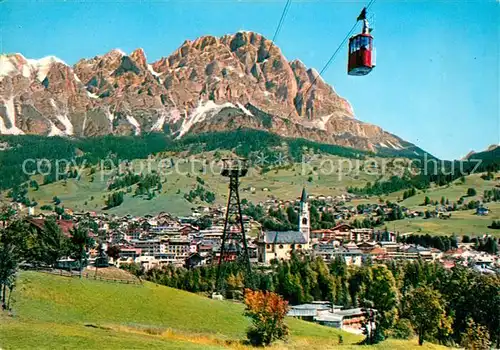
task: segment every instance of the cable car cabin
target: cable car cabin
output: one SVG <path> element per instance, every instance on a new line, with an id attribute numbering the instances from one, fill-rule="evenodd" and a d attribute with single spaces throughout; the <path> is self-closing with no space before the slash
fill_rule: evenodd
<path id="1" fill-rule="evenodd" d="M 373 37 L 368 34 L 359 34 L 350 38 L 349 43 L 349 50 L 348 73 L 350 75 L 359 76 L 368 75 L 375 66 L 374 62 L 373 45 Z"/>
<path id="2" fill-rule="evenodd" d="M 375 66 L 375 49 L 373 45 L 373 37 L 371 36 L 367 21 L 364 19 L 363 32 L 354 36 L 349 39 L 348 75 L 363 76 L 369 74 Z"/>

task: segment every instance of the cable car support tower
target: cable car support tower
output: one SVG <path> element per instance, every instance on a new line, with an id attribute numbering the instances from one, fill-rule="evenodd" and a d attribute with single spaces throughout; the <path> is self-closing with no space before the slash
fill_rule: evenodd
<path id="1" fill-rule="evenodd" d="M 239 192 L 239 182 L 240 178 L 246 176 L 248 168 L 246 159 L 223 159 L 223 166 L 221 171 L 221 175 L 229 178 L 229 193 L 225 217 L 223 233 L 219 256 L 215 290 L 220 293 L 224 288 L 225 272 L 227 263 L 232 260 L 232 254 L 236 253 L 236 261 L 245 266 L 247 273 L 251 273 L 251 266 L 241 208 Z"/>

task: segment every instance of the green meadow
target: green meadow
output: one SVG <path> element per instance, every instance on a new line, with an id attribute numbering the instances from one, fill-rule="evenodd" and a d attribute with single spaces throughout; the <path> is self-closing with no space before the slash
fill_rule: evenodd
<path id="1" fill-rule="evenodd" d="M 166 212 L 180 216 L 188 215 L 194 207 L 212 205 L 197 199 L 191 202 L 183 198 L 185 194 L 200 185 L 215 195 L 215 205 L 225 206 L 227 200 L 228 184 L 229 180 L 219 175 L 220 164 L 215 160 L 229 155 L 222 152 L 216 158 L 213 152 L 206 152 L 201 155 L 184 158 L 179 154 L 159 154 L 157 159 L 172 159 L 175 164 L 174 168 L 167 169 L 162 178 L 162 189 L 151 199 L 133 196 L 136 185 L 130 186 L 129 192 L 124 188 L 125 194 L 123 204 L 105 211 L 105 201 L 109 194 L 108 185 L 116 177 L 117 171 L 100 171 L 98 167 L 95 174 L 90 175 L 90 169 L 83 169 L 80 180 L 70 179 L 39 186 L 37 190 L 30 188 L 27 196 L 38 203 L 37 213 L 43 205 L 54 205 L 52 200 L 55 195 L 60 199 L 63 206 L 78 211 L 89 211 L 106 212 L 118 215 L 142 215 Z M 293 200 L 299 197 L 304 186 L 311 195 L 337 196 L 346 193 L 346 188 L 350 186 L 362 187 L 368 182 L 374 182 L 381 179 L 374 169 L 357 170 L 356 161 L 332 155 L 319 155 L 306 165 L 299 163 L 268 170 L 252 167 L 245 177 L 241 179 L 240 197 L 255 203 L 264 202 L 270 199 Z M 451 219 L 407 219 L 386 223 L 389 229 L 404 232 L 439 234 L 469 234 L 476 235 L 486 233 L 500 235 L 499 230 L 493 230 L 488 228 L 492 221 L 500 219 L 500 212 L 498 203 L 488 203 L 490 215 L 482 217 L 476 215 L 474 210 L 459 211 L 453 212 Z M 442 187 L 433 186 L 423 191 L 418 191 L 416 195 L 403 200 L 403 191 L 394 192 L 385 196 L 357 199 L 347 204 L 376 203 L 381 199 L 396 202 L 412 210 L 433 210 L 435 206 L 423 206 L 426 195 L 433 201 L 440 201 L 443 197 L 451 203 L 456 202 L 467 193 L 467 188 L 474 188 L 478 194 L 473 197 L 465 197 L 465 201 L 482 199 L 483 192 L 499 185 L 499 180 L 483 180 L 480 173 L 465 177 L 465 182 L 459 180 Z M 144 160 L 137 159 L 132 162 L 132 168 L 138 170 L 143 166 L 145 170 Z M 383 179 L 396 174 L 394 169 L 388 167 Z M 158 162 L 152 161 L 151 169 L 158 170 Z M 0 201 L 8 201 L 5 191 L 0 196 Z M 42 176 L 34 176 L 40 185 L 44 182 Z M 204 161 L 216 166 L 202 167 Z"/>
<path id="2" fill-rule="evenodd" d="M 243 314 L 243 305 L 237 302 L 212 300 L 206 297 L 146 282 L 142 285 L 119 284 L 30 272 L 21 272 L 13 298 L 13 317 L 0 313 L 0 349 L 72 349 L 76 348 L 99 349 L 251 349 L 244 342 L 246 329 L 251 324 Z M 331 328 L 289 318 L 286 323 L 291 327 L 289 341 L 275 344 L 271 349 L 329 349 L 341 347 L 347 349 L 368 348 L 381 349 L 440 349 L 438 345 L 428 344 L 418 348 L 416 341 L 389 340 L 372 347 L 356 345 L 363 337 Z M 339 345 L 340 335 L 343 341 Z"/>

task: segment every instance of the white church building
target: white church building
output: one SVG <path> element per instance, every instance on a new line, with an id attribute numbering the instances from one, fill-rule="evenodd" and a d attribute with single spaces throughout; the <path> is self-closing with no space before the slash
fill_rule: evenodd
<path id="1" fill-rule="evenodd" d="M 270 264 L 271 261 L 275 259 L 280 260 L 290 260 L 292 251 L 309 250 L 310 248 L 310 222 L 309 205 L 307 199 L 307 194 L 304 187 L 302 193 L 300 202 L 299 221 L 298 223 L 299 231 L 263 231 L 258 242 L 258 263 Z"/>

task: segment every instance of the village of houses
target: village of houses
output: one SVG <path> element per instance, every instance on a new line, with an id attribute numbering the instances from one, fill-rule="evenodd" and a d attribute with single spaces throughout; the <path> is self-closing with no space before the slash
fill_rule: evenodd
<path id="1" fill-rule="evenodd" d="M 330 198 L 314 198 L 303 191 L 301 196 L 294 201 L 299 213 L 298 231 L 271 231 L 263 230 L 260 224 L 250 217 L 243 215 L 245 231 L 255 233 L 246 237 L 251 262 L 256 265 L 267 266 L 274 260 L 289 260 L 293 251 L 324 259 L 327 263 L 341 256 L 347 265 L 361 266 L 364 261 L 381 262 L 393 259 L 402 260 L 412 260 L 419 259 L 441 263 L 447 269 L 459 264 L 472 268 L 481 273 L 500 273 L 500 256 L 474 250 L 474 243 L 459 243 L 456 248 L 445 251 L 412 244 L 399 243 L 399 238 L 413 233 L 393 232 L 380 229 L 356 228 L 341 220 L 349 217 L 357 210 L 352 206 L 343 206 L 335 216 L 341 222 L 331 229 L 311 230 L 309 226 L 309 200 L 336 201 Z M 171 264 L 178 267 L 192 268 L 218 262 L 224 229 L 225 207 L 199 207 L 192 209 L 192 214 L 187 217 L 175 217 L 167 213 L 137 217 L 130 215 L 119 217 L 105 213 L 86 212 L 80 214 L 66 209 L 66 217 L 71 216 L 71 220 L 58 219 L 57 223 L 66 235 L 78 222 L 91 220 L 97 224 L 98 232 L 89 232 L 96 243 L 88 252 L 88 264 L 93 265 L 97 258 L 110 247 L 119 247 L 118 256 L 109 258 L 109 263 L 117 267 L 133 263 L 138 264 L 146 270 Z M 366 311 L 359 308 L 347 309 L 325 302 L 314 302 L 310 304 L 292 306 L 288 315 L 357 333 L 361 332 L 361 325 L 366 316 Z M 43 214 L 28 216 L 27 221 L 37 229 L 42 229 L 46 218 Z M 265 204 L 266 209 L 282 207 L 291 203 L 270 198 Z M 202 217 L 210 221 L 209 227 L 202 229 L 194 224 Z M 67 264 L 69 259 L 62 259 L 61 266 Z M 344 195 L 340 200 L 348 202 Z M 238 252 L 234 249 L 234 260 Z M 229 227 L 230 231 L 236 227 Z"/>
<path id="2" fill-rule="evenodd" d="M 446 251 L 410 244 L 399 243 L 397 238 L 413 234 L 413 233 L 385 231 L 384 229 L 356 228 L 347 223 L 340 223 L 331 229 L 310 230 L 308 201 L 312 199 L 325 200 L 333 200 L 329 198 L 317 198 L 304 192 L 295 201 L 299 210 L 299 230 L 280 232 L 262 230 L 260 224 L 250 217 L 243 215 L 243 220 L 247 234 L 247 243 L 252 263 L 256 264 L 269 265 L 273 259 L 286 260 L 290 258 L 292 251 L 298 251 L 315 256 L 321 256 L 327 263 L 339 256 L 345 259 L 346 264 L 360 266 L 364 260 L 381 261 L 393 259 L 409 260 L 418 259 L 437 261 L 450 268 L 456 264 L 460 264 L 480 269 L 486 273 L 493 272 L 500 267 L 500 256 L 474 250 L 474 243 L 458 243 L 458 248 Z M 130 215 L 120 217 L 103 212 L 74 212 L 66 208 L 66 214 L 70 216 L 70 220 L 56 220 L 63 232 L 68 233 L 70 229 L 80 221 L 90 219 L 98 224 L 99 232 L 90 232 L 91 236 L 105 238 L 92 249 L 88 252 L 90 263 L 97 255 L 100 249 L 105 251 L 110 246 L 119 246 L 119 259 L 109 261 L 118 267 L 123 264 L 138 263 L 146 270 L 168 264 L 190 268 L 210 263 L 217 260 L 224 229 L 225 207 L 204 207 L 192 208 L 192 214 L 187 217 L 175 217 L 167 213 L 137 217 Z M 357 210 L 352 206 L 344 206 L 334 217 L 341 220 L 350 216 Z M 29 216 L 28 221 L 36 227 L 43 227 L 45 214 Z M 271 199 L 264 203 L 266 210 L 273 207 L 278 208 L 290 203 L 275 199 Z M 209 228 L 201 229 L 194 224 L 201 217 L 208 218 L 211 223 Z M 249 237 L 248 232 L 257 232 Z"/>

